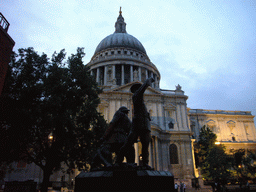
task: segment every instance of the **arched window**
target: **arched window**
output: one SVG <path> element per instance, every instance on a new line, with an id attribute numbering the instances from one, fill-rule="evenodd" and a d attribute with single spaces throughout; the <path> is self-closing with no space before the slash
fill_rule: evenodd
<path id="1" fill-rule="evenodd" d="M 169 148 L 170 160 L 170 164 L 178 164 L 178 153 L 177 146 L 175 144 L 171 144 Z"/>

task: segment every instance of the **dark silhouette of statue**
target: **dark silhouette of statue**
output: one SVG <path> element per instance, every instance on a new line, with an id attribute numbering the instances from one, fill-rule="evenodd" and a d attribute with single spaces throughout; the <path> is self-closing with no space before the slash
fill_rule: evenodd
<path id="1" fill-rule="evenodd" d="M 140 141 L 142 145 L 142 163 L 144 167 L 146 167 L 150 168 L 148 164 L 149 160 L 149 156 L 148 149 L 151 138 L 150 131 L 151 133 L 150 126 L 150 120 L 151 122 L 150 116 L 145 105 L 143 97 L 144 93 L 148 86 L 150 86 L 153 81 L 154 83 L 154 79 L 151 77 L 146 80 L 143 85 L 139 84 L 134 84 L 130 89 L 133 94 L 132 98 L 134 110 L 134 116 L 132 122 L 132 129 L 124 145 L 121 147 L 119 155 L 117 158 L 117 164 L 121 164 L 124 158 L 126 151 L 128 151 L 130 146 L 133 146 L 134 142 L 136 142 L 138 137 L 140 138 Z"/>
<path id="2" fill-rule="evenodd" d="M 120 149 L 124 144 L 127 138 L 129 133 L 130 133 L 132 124 L 128 116 L 129 109 L 123 106 L 119 108 L 119 109 L 114 115 L 112 120 L 110 123 L 108 128 L 101 139 L 102 144 L 101 146 L 97 151 L 92 163 L 92 168 L 102 167 L 101 166 L 102 163 L 105 167 L 112 167 L 112 153 L 116 153 L 117 157 L 120 150 Z M 129 163 L 133 163 L 135 158 L 135 153 L 133 145 L 130 145 L 124 155 Z"/>

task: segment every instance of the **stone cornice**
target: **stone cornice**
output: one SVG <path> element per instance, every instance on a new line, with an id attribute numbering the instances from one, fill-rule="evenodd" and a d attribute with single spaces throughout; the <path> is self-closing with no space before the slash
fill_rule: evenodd
<path id="1" fill-rule="evenodd" d="M 201 115 L 207 114 L 211 114 L 211 115 L 213 114 L 218 115 L 216 114 L 223 115 L 251 115 L 251 112 L 249 111 L 237 111 L 221 110 L 212 110 L 196 109 L 189 109 L 190 114 L 199 114 L 197 115 L 201 114 L 199 115 L 203 114 Z"/>
<path id="2" fill-rule="evenodd" d="M 163 101 L 166 97 L 166 99 L 170 98 L 175 99 L 179 98 L 183 99 L 187 99 L 187 96 L 177 95 L 168 96 L 160 94 L 149 94 L 145 93 L 144 96 L 145 94 L 145 101 L 150 102 L 155 102 L 162 103 L 160 102 L 165 102 L 167 101 Z M 119 91 L 107 90 L 109 91 L 105 91 L 99 95 L 127 95 L 132 96 L 132 93 L 128 92 Z M 180 101 L 175 103 L 185 105 L 186 103 L 185 101 L 183 102 Z M 155 99 L 150 99 L 146 97 L 155 97 Z"/>
<path id="3" fill-rule="evenodd" d="M 220 121 L 225 121 L 225 119 L 236 118 L 252 118 L 252 119 L 256 116 L 251 115 L 235 114 L 211 114 L 195 113 L 188 113 L 189 116 L 202 116 L 207 117 L 211 116 L 209 117 L 224 118 L 222 119 L 217 119 Z"/>
<path id="4" fill-rule="evenodd" d="M 233 142 L 229 141 L 231 142 L 227 141 L 220 141 L 220 144 L 227 145 L 233 145 L 231 146 L 239 145 L 245 145 L 246 146 L 251 145 L 255 145 L 256 148 L 256 141 L 249 142 L 247 141 L 241 141 L 239 142 L 235 141 L 237 142 Z"/>

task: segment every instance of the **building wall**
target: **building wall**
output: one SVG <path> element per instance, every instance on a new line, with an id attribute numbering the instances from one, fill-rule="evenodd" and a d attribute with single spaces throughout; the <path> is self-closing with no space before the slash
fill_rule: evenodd
<path id="1" fill-rule="evenodd" d="M 175 178 L 184 179 L 189 179 L 194 178 L 194 165 L 192 147 L 193 147 L 191 137 L 192 133 L 189 126 L 186 105 L 187 96 L 185 96 L 183 91 L 169 91 L 167 94 L 166 91 L 160 92 L 162 90 L 150 88 L 144 93 L 144 100 L 151 117 L 151 137 L 152 137 L 149 149 L 149 165 L 160 171 L 169 171 L 175 174 Z M 101 103 L 98 109 L 104 116 L 105 119 L 109 122 L 111 121 L 115 112 L 122 106 L 126 106 L 131 111 L 128 116 L 132 120 L 132 93 L 129 92 L 129 88 L 132 84 L 123 86 L 111 91 L 106 91 L 100 94 Z M 178 158 L 178 164 L 171 164 L 170 159 L 170 153 L 169 148 L 171 144 L 175 144 L 177 146 Z M 135 143 L 136 159 L 135 163 L 139 164 L 139 156 L 141 152 L 141 143 Z M 172 127 L 168 126 L 170 122 L 174 123 Z"/>
<path id="2" fill-rule="evenodd" d="M 7 67 L 10 61 L 10 57 L 12 52 L 13 46 L 14 48 L 15 43 L 12 38 L 8 35 L 7 31 L 8 31 L 9 24 L 8 22 L 0 12 L 0 20 L 2 21 L 0 27 L 0 96 L 1 94 L 4 83 L 5 77 L 7 71 Z"/>
<path id="3" fill-rule="evenodd" d="M 43 179 L 43 173 L 42 169 L 33 163 L 29 164 L 22 162 L 15 162 L 11 164 L 8 172 L 6 173 L 4 181 L 24 181 L 33 180 L 39 183 L 41 183 Z"/>
<path id="4" fill-rule="evenodd" d="M 234 111 L 212 110 L 191 109 L 188 110 L 190 122 L 190 126 L 193 133 L 194 138 L 198 140 L 200 129 L 205 125 L 211 128 L 212 131 L 217 135 L 217 139 L 220 143 L 225 145 L 228 153 L 232 149 L 243 149 L 256 150 L 256 131 L 254 122 L 253 118 L 255 117 L 248 111 Z"/>

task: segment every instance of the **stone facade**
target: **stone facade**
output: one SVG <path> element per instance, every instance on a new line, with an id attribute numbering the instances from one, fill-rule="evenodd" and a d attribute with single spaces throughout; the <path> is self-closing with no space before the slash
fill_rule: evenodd
<path id="1" fill-rule="evenodd" d="M 227 151 L 239 149 L 247 149 L 256 151 L 256 131 L 254 122 L 253 118 L 255 117 L 248 111 L 233 111 L 213 110 L 192 109 L 188 110 L 190 121 L 190 126 L 193 133 L 194 138 L 198 140 L 199 132 L 202 126 L 207 125 L 217 136 L 217 141 L 222 144 L 226 146 Z"/>
<path id="2" fill-rule="evenodd" d="M 182 178 L 193 178 L 194 173 L 194 169 L 191 138 L 192 132 L 190 131 L 187 113 L 186 102 L 187 98 L 181 90 L 170 91 L 155 89 L 149 86 L 144 95 L 144 100 L 151 117 L 151 134 L 152 138 L 149 150 L 149 164 L 157 170 L 164 171 L 168 170 L 174 173 L 175 177 Z M 101 103 L 97 109 L 103 114 L 105 119 L 110 122 L 114 114 L 122 105 L 132 110 L 133 109 L 132 102 L 132 93 L 129 91 L 131 86 L 136 82 L 132 82 L 111 90 L 105 91 L 100 95 Z M 176 159 L 175 164 L 171 164 L 170 146 L 176 146 Z M 139 142 L 135 143 L 136 159 L 136 163 L 139 164 L 139 157 L 141 153 L 141 146 Z M 128 117 L 132 119 L 132 112 L 130 112 Z"/>

